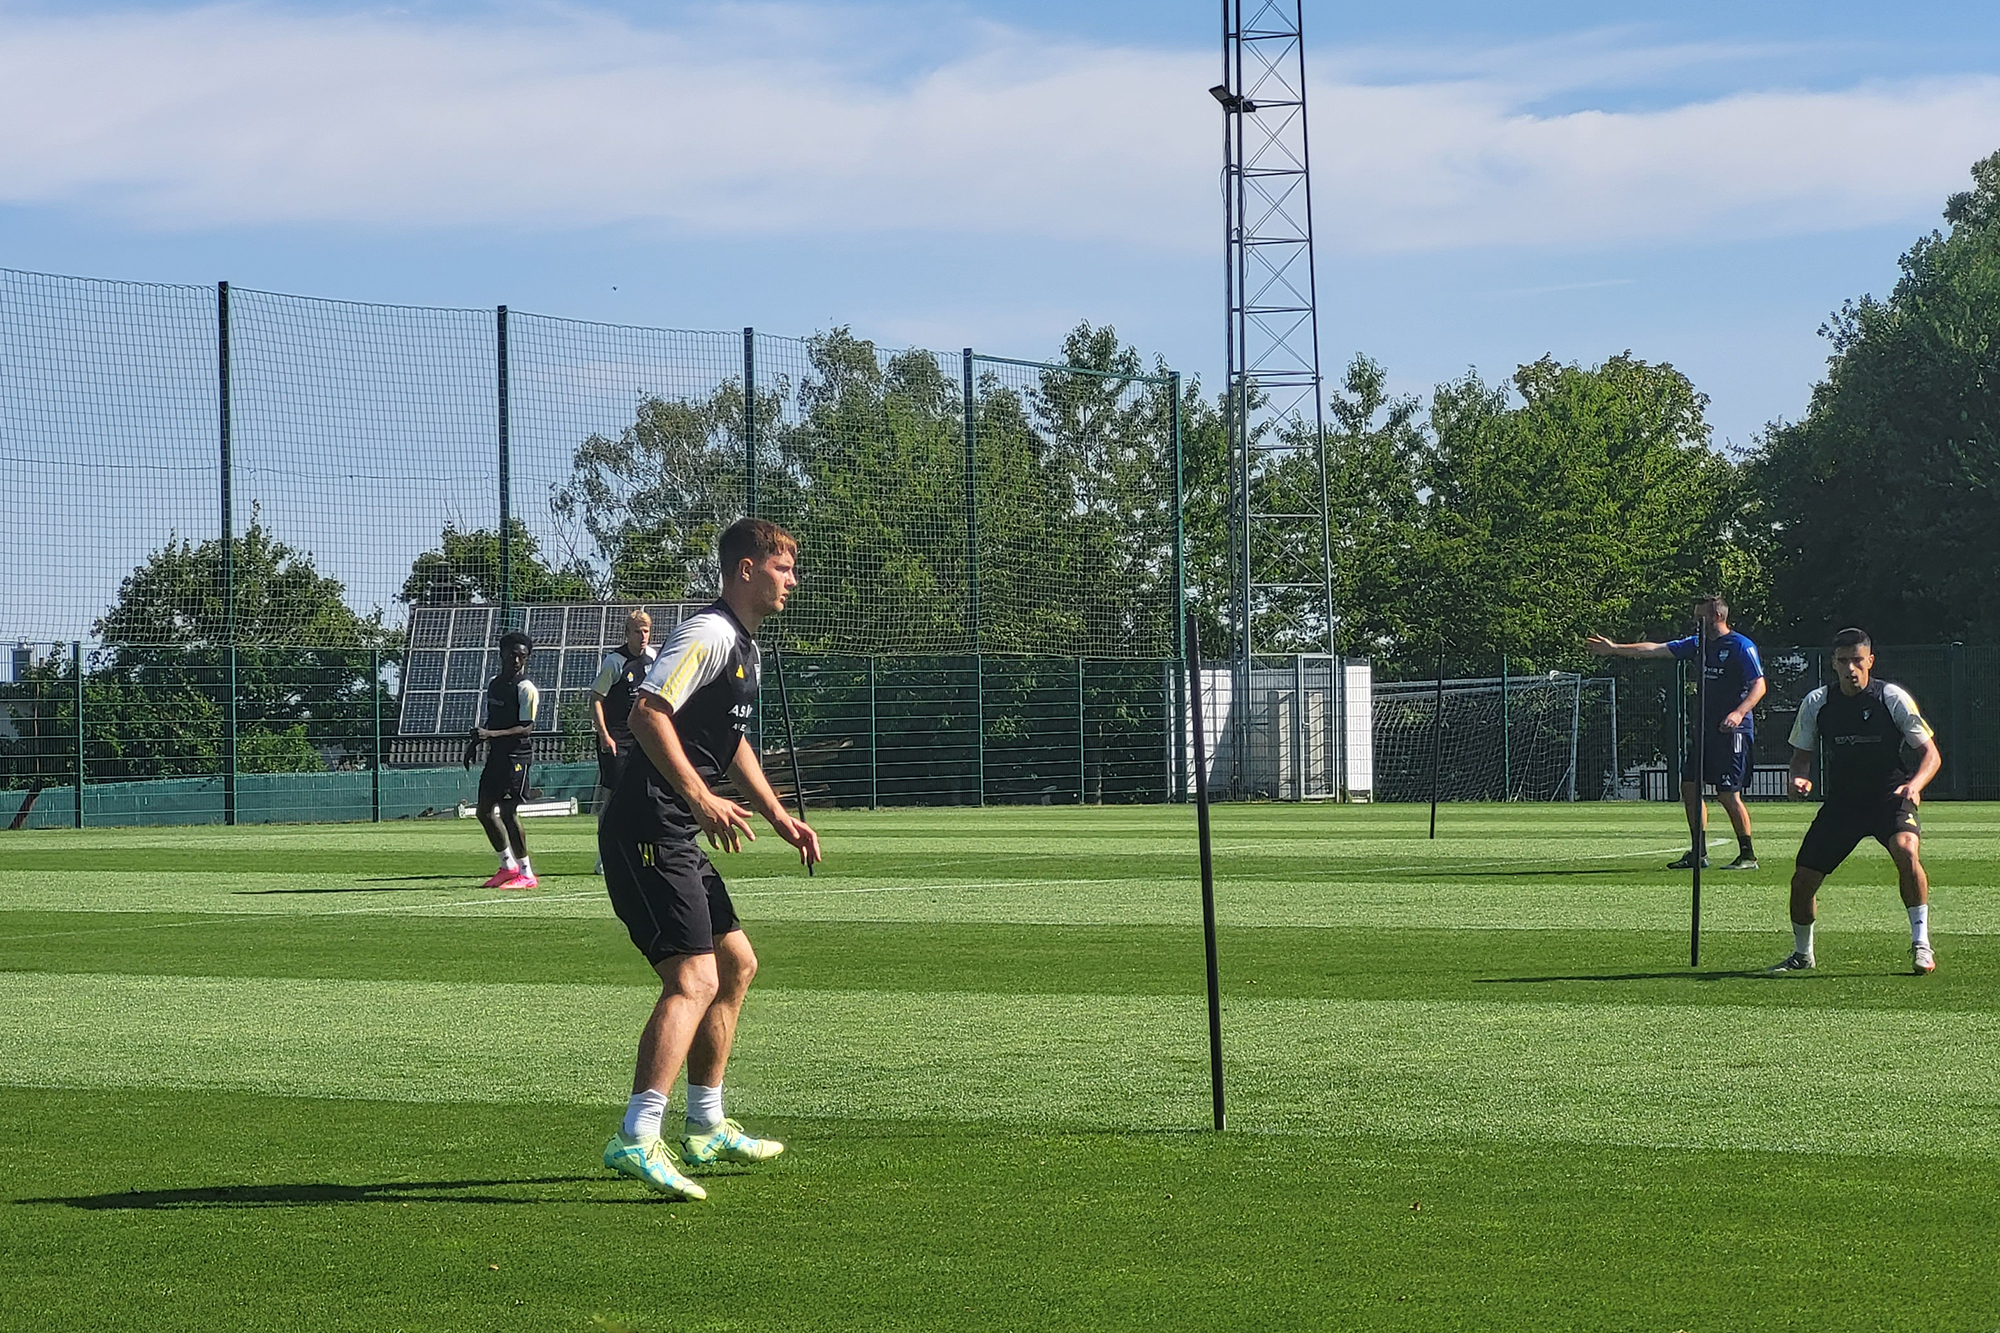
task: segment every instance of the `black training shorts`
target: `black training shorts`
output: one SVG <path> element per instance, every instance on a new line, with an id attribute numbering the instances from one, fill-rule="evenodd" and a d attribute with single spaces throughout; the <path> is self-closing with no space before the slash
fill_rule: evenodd
<path id="1" fill-rule="evenodd" d="M 481 810 L 504 804 L 518 804 L 528 799 L 530 763 L 526 758 L 490 758 L 482 769 L 479 781 L 477 803 Z"/>
<path id="2" fill-rule="evenodd" d="M 1891 795 L 1873 803 L 1859 806 L 1829 802 L 1822 804 L 1802 842 L 1796 861 L 1800 867 L 1823 874 L 1831 874 L 1865 838 L 1873 837 L 1887 849 L 1900 833 L 1920 834 L 1920 823 L 1914 803 Z"/>
<path id="3" fill-rule="evenodd" d="M 636 947 L 655 965 L 672 956 L 713 952 L 715 939 L 740 927 L 722 878 L 692 837 L 646 842 L 624 837 L 615 819 L 600 826 L 599 847 L 607 890 L 614 908 Z"/>

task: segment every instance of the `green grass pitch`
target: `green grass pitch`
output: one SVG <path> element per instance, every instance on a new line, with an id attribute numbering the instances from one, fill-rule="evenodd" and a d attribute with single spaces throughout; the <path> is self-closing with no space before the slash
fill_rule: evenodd
<path id="1" fill-rule="evenodd" d="M 657 990 L 591 878 L 588 820 L 530 823 L 542 888 L 519 896 L 479 890 L 491 857 L 472 822 L 14 833 L 0 847 L 0 1328 L 308 1330 L 1529 1329 L 2000 1330 L 2000 807 L 1934 803 L 1925 810 L 1940 972 L 1915 979 L 1887 856 L 1868 843 L 1822 894 L 1819 971 L 1776 980 L 1752 974 L 1789 950 L 1784 888 L 1806 808 L 1757 807 L 1762 872 L 1707 877 L 1703 968 L 1687 968 L 1687 879 L 1662 869 L 1684 835 L 1669 805 L 1446 807 L 1433 844 L 1421 808 L 1223 806 L 1215 814 L 1230 1132 L 1210 1134 L 1192 812 L 1182 808 L 833 812 L 820 817 L 829 859 L 809 881 L 772 836 L 722 864 L 763 961 L 730 1074 L 730 1113 L 792 1145 L 776 1164 L 712 1176 L 706 1205 L 668 1205 L 601 1171 L 596 1158 L 622 1107 L 635 1036 Z"/>

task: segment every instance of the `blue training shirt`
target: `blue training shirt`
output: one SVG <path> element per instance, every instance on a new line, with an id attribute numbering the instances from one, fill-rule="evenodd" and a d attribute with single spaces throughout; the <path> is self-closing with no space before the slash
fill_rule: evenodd
<path id="1" fill-rule="evenodd" d="M 1705 673 L 1705 714 L 1710 729 L 1719 729 L 1724 718 L 1738 707 L 1748 695 L 1754 683 L 1765 676 L 1755 643 L 1740 633 L 1732 631 L 1709 639 Z M 1698 652 L 1698 640 L 1694 635 L 1671 641 L 1666 646 L 1676 660 L 1688 660 Z M 1754 718 L 1754 714 L 1746 716 L 1742 731 L 1754 736 Z"/>

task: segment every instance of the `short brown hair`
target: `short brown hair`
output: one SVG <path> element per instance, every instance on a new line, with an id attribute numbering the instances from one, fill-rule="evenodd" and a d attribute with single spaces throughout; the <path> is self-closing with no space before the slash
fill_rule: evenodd
<path id="1" fill-rule="evenodd" d="M 769 520 L 745 517 L 731 524 L 720 536 L 718 546 L 722 577 L 726 581 L 743 559 L 759 561 L 781 552 L 797 554 L 798 542 L 785 528 Z"/>
<path id="2" fill-rule="evenodd" d="M 1717 593 L 1700 595 L 1695 598 L 1695 606 L 1700 607 L 1712 607 L 1717 615 L 1727 622 L 1730 610 L 1729 604 L 1723 595 Z"/>

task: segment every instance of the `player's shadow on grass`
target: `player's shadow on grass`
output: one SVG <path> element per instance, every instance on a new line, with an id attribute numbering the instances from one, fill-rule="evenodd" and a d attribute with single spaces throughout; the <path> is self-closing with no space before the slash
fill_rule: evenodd
<path id="1" fill-rule="evenodd" d="M 608 1183 L 609 1175 L 524 1177 L 516 1179 L 392 1182 L 369 1184 L 307 1183 L 202 1187 L 188 1189 L 120 1192 L 83 1196 L 16 1199 L 17 1204 L 59 1205 L 88 1211 L 298 1207 L 336 1204 L 424 1202 L 462 1204 L 627 1203 L 648 1202 L 652 1196 L 640 1195 L 616 1198 L 582 1199 L 569 1189 L 554 1197 L 533 1193 L 492 1193 L 498 1189 Z"/>
<path id="2" fill-rule="evenodd" d="M 319 887 L 231 891 L 233 896 L 272 896 L 372 893 L 433 892 L 468 886 L 464 875 L 422 875 L 416 876 L 380 877 L 356 881 L 355 885 Z M 418 884 L 406 881 L 424 881 Z"/>
<path id="3" fill-rule="evenodd" d="M 1520 985 L 1587 982 L 1633 982 L 1667 980 L 1709 982 L 1742 979 L 1772 979 L 1763 968 L 1697 971 L 1686 969 L 1672 971 L 1475 978 L 1476 984 L 1511 984 Z"/>
<path id="4" fill-rule="evenodd" d="M 1444 865 L 1454 875 L 1468 878 L 1485 877 L 1538 878 L 1569 876 L 1586 876 L 1606 878 L 1640 876 L 1666 873 L 1664 869 L 1656 870 L 1649 867 L 1627 867 L 1593 866 L 1557 868 L 1543 867 L 1520 869 L 1473 869 L 1461 870 Z"/>

